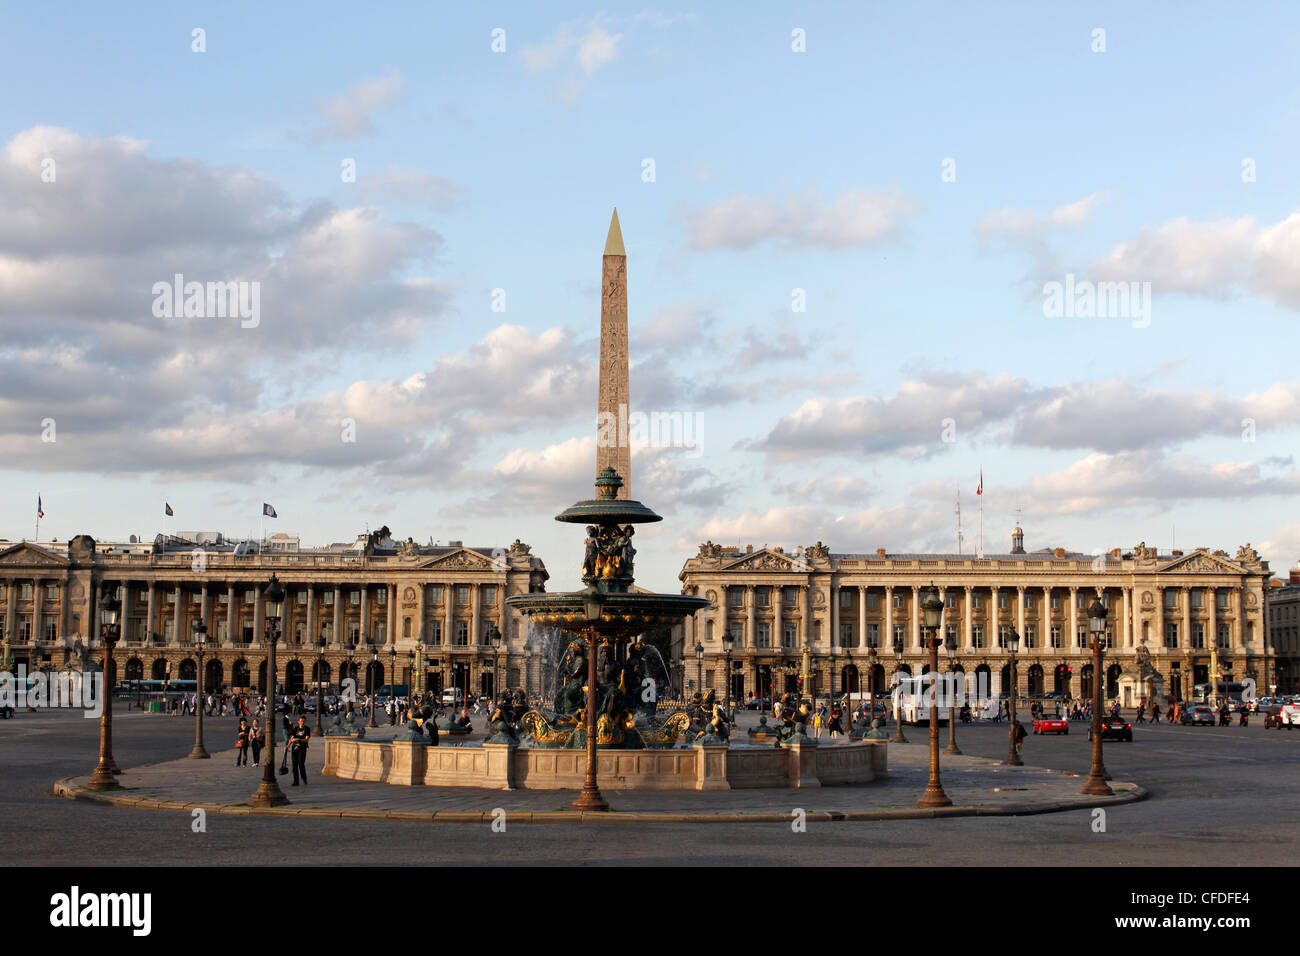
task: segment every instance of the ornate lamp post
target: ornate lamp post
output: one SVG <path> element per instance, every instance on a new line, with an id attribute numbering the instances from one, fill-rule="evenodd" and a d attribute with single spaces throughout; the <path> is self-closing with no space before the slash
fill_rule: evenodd
<path id="1" fill-rule="evenodd" d="M 419 688 L 418 674 L 416 667 L 416 653 L 412 650 L 408 652 L 408 669 L 411 675 L 411 685 L 408 689 L 408 702 L 410 707 L 414 708 L 419 699 Z"/>
<path id="2" fill-rule="evenodd" d="M 197 650 L 198 666 L 196 677 L 196 704 L 195 739 L 194 747 L 188 756 L 192 759 L 207 759 L 211 756 L 206 750 L 204 744 L 203 717 L 203 708 L 200 702 L 203 696 L 204 666 L 204 656 L 207 633 L 206 623 L 200 619 L 194 627 L 194 644 Z"/>
<path id="3" fill-rule="evenodd" d="M 958 703 L 960 696 L 958 689 L 955 667 L 957 646 L 955 635 L 947 637 L 944 643 L 945 651 L 948 659 L 949 691 L 949 743 L 944 752 L 951 755 L 961 755 L 962 751 L 957 747 L 956 732 L 956 727 L 958 716 Z"/>
<path id="4" fill-rule="evenodd" d="M 425 665 L 424 646 L 422 642 L 417 639 L 412 657 L 412 672 L 415 692 L 420 693 L 428 688 L 423 687 L 423 673 Z"/>
<path id="5" fill-rule="evenodd" d="M 1004 763 L 1013 766 L 1022 766 L 1023 762 L 1016 749 L 1016 732 L 1017 728 L 1016 707 L 1016 701 L 1018 685 L 1017 666 L 1016 656 L 1018 652 L 1021 638 L 1017 630 L 1009 627 L 1008 648 L 1010 655 L 1009 667 L 1010 671 L 1010 688 L 1008 696 L 1009 732 L 1009 746 L 1008 755 Z"/>
<path id="6" fill-rule="evenodd" d="M 938 630 L 944 605 L 932 586 L 921 604 L 925 625 L 929 635 L 928 644 L 930 655 L 929 710 L 929 731 L 930 745 L 929 778 L 925 791 L 917 803 L 917 807 L 938 807 L 951 806 L 952 802 L 943 789 L 940 779 L 938 685 L 938 650 L 940 641 Z"/>
<path id="7" fill-rule="evenodd" d="M 897 686 L 902 665 L 904 650 L 903 640 L 895 638 L 893 648 L 896 661 L 895 680 L 895 711 L 896 733 L 889 743 L 904 744 L 909 743 L 903 732 L 903 723 L 901 709 L 897 692 Z"/>
<path id="8" fill-rule="evenodd" d="M 275 726 L 276 702 L 276 649 L 280 634 L 279 623 L 285 591 L 273 573 L 263 593 L 266 603 L 266 638 L 268 649 L 267 672 L 267 743 L 264 758 L 264 773 L 261 783 L 250 799 L 250 805 L 257 807 L 279 806 L 290 802 L 281 790 L 276 779 L 275 742 L 277 730 Z"/>
<path id="9" fill-rule="evenodd" d="M 326 641 L 323 636 L 318 639 L 317 645 L 318 649 L 318 658 L 316 672 L 316 681 L 317 697 L 315 734 L 320 738 L 322 731 L 323 691 Z"/>
<path id="10" fill-rule="evenodd" d="M 697 643 L 695 650 L 697 661 L 697 690 L 703 697 L 702 668 L 705 652 L 702 643 Z"/>
<path id="11" fill-rule="evenodd" d="M 587 629 L 588 654 L 587 696 L 585 709 L 587 762 L 582 792 L 572 805 L 576 809 L 582 810 L 603 811 L 610 809 L 598 788 L 597 727 L 596 702 L 597 681 L 598 633 L 594 626 Z M 583 597 L 585 622 L 592 624 L 599 622 L 602 614 L 603 596 L 594 585 L 590 585 Z"/>
<path id="12" fill-rule="evenodd" d="M 377 693 L 378 689 L 375 685 L 379 663 L 378 649 L 372 648 L 371 660 L 368 672 L 367 689 L 370 700 L 369 707 L 370 714 L 368 727 L 377 729 L 376 715 Z"/>
<path id="13" fill-rule="evenodd" d="M 388 686 L 390 687 L 390 700 L 393 706 L 392 716 L 390 719 L 390 725 L 395 725 L 397 720 L 396 667 L 397 653 L 395 645 L 390 647 L 390 670 Z"/>
<path id="14" fill-rule="evenodd" d="M 1107 608 L 1095 597 L 1088 610 L 1093 656 L 1093 685 L 1092 744 L 1092 760 L 1089 777 L 1081 792 L 1090 795 L 1111 795 L 1113 791 L 1106 782 L 1106 773 L 1102 758 L 1102 721 L 1101 712 L 1103 703 L 1101 666 L 1102 662 L 1102 646 L 1107 620 Z"/>
<path id="15" fill-rule="evenodd" d="M 868 669 L 869 703 L 869 712 L 867 716 L 867 722 L 869 729 L 874 721 L 875 691 L 875 670 L 877 663 L 877 652 L 875 647 L 870 647 L 867 655 Z"/>
<path id="16" fill-rule="evenodd" d="M 733 719 L 732 696 L 733 686 L 731 661 L 732 639 L 729 633 L 722 636 L 722 641 L 725 653 L 726 695 L 725 710 L 729 724 Z"/>
<path id="17" fill-rule="evenodd" d="M 99 761 L 87 784 L 91 789 L 100 790 L 120 789 L 120 785 L 113 774 L 120 772 L 114 760 L 112 752 L 112 692 L 113 649 L 118 637 L 118 615 L 121 605 L 114 588 L 113 592 L 105 591 L 100 603 L 101 619 L 101 633 L 105 648 L 103 668 L 104 675 L 103 682 L 105 698 L 100 723 L 100 744 Z"/>
<path id="18" fill-rule="evenodd" d="M 493 696 L 500 700 L 501 694 L 500 669 L 500 651 L 502 640 L 501 632 L 494 622 L 489 624 L 488 637 L 490 644 L 493 649 Z"/>
<path id="19" fill-rule="evenodd" d="M 350 643 L 347 647 L 347 659 L 348 677 L 353 681 L 353 687 L 352 692 L 347 701 L 349 715 L 353 714 L 354 710 L 356 679 L 355 650 L 355 645 Z M 342 680 L 339 687 L 342 691 Z"/>

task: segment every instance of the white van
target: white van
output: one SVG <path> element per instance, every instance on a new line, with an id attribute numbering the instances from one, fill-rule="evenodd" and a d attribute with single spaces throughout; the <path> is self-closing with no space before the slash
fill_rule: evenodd
<path id="1" fill-rule="evenodd" d="M 449 706 L 458 705 L 462 702 L 463 694 L 461 688 L 447 688 L 443 690 L 441 697 L 441 702 L 443 706 Z"/>

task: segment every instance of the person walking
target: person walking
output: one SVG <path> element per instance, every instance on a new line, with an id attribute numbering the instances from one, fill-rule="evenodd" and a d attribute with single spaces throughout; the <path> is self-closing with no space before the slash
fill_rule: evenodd
<path id="1" fill-rule="evenodd" d="M 266 744 L 266 738 L 264 730 L 261 727 L 258 719 L 254 718 L 252 722 L 251 729 L 249 733 L 253 758 L 253 767 L 259 767 L 261 754 Z"/>
<path id="2" fill-rule="evenodd" d="M 829 735 L 831 739 L 835 739 L 839 735 L 843 733 L 842 726 L 842 712 L 838 705 L 831 712 L 829 727 Z"/>
<path id="3" fill-rule="evenodd" d="M 1153 702 L 1151 708 L 1151 720 L 1152 724 L 1158 724 L 1160 721 L 1160 715 L 1161 711 L 1158 702 Z"/>
<path id="4" fill-rule="evenodd" d="M 294 728 L 291 718 L 288 712 L 288 707 L 286 706 L 284 714 L 282 718 L 281 725 L 284 746 L 288 748 L 291 740 Z"/>
<path id="5" fill-rule="evenodd" d="M 237 729 L 236 746 L 237 751 L 236 766 L 248 766 L 248 753 L 250 742 L 250 737 L 249 728 L 246 721 L 241 718 Z"/>
<path id="6" fill-rule="evenodd" d="M 293 770 L 293 786 L 307 785 L 306 758 L 311 732 L 306 723 L 306 716 L 299 715 L 297 722 L 297 726 L 292 728 L 290 742 L 292 766 Z"/>
<path id="7" fill-rule="evenodd" d="M 1140 724 L 1145 723 L 1145 702 L 1139 704 L 1136 713 L 1135 723 Z"/>
<path id="8" fill-rule="evenodd" d="M 1024 724 L 1019 720 L 1017 720 L 1014 734 L 1015 746 L 1017 755 L 1020 755 L 1022 743 L 1027 734 Z"/>

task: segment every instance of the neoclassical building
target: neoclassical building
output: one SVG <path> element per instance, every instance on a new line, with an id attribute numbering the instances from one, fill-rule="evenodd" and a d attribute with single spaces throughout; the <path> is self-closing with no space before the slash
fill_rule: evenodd
<path id="1" fill-rule="evenodd" d="M 1290 570 L 1287 581 L 1273 580 L 1268 596 L 1270 643 L 1277 657 L 1278 692 L 1292 694 L 1300 692 L 1300 565 Z"/>
<path id="2" fill-rule="evenodd" d="M 335 683 L 353 669 L 364 691 L 368 679 L 379 687 L 396 672 L 397 682 L 435 690 L 454 685 L 485 693 L 501 686 L 530 688 L 539 680 L 526 622 L 504 604 L 507 595 L 545 590 L 546 566 L 521 541 L 504 548 L 465 547 L 460 541 L 437 547 L 393 542 L 385 529 L 350 543 L 303 550 L 294 539 L 277 536 L 258 549 L 255 543 L 231 542 L 214 533 L 158 538 L 152 543 L 106 543 L 81 534 L 63 546 L 46 543 L 0 543 L 0 623 L 6 658 L 29 669 L 77 667 L 101 660 L 98 601 L 106 588 L 116 589 L 122 604 L 122 630 L 115 656 L 118 679 L 194 679 L 197 665 L 193 644 L 194 626 L 204 620 L 208 635 L 204 669 L 206 688 L 263 688 L 266 664 L 264 590 L 273 572 L 286 590 L 277 663 L 279 682 L 292 693 L 316 680 Z M 491 642 L 494 629 L 503 635 L 498 647 Z"/>
<path id="3" fill-rule="evenodd" d="M 684 677 L 724 692 L 728 650 L 722 638 L 730 637 L 731 689 L 736 698 L 797 690 L 803 668 L 807 667 L 811 693 L 867 693 L 871 650 L 875 650 L 875 690 L 888 689 L 895 673 L 917 675 L 928 671 L 928 653 L 923 649 L 920 601 L 932 585 L 943 602 L 942 633 L 957 643 L 956 669 L 985 677 L 991 687 L 1010 687 L 1008 636 L 1012 628 L 1022 637 L 1016 675 L 1021 694 L 1090 695 L 1093 682 L 1086 609 L 1097 595 L 1108 609 L 1104 671 L 1107 695 L 1130 705 L 1152 693 L 1190 693 L 1193 684 L 1207 682 L 1214 646 L 1222 672 L 1234 681 L 1252 675 L 1262 690 L 1277 682 L 1276 658 L 1265 639 L 1269 565 L 1247 544 L 1234 553 L 1205 549 L 1162 553 L 1144 544 L 1095 556 L 1058 548 L 1026 553 L 1018 526 L 1007 554 L 837 553 L 821 543 L 789 553 L 781 548 L 726 547 L 707 541 L 679 572 L 684 592 L 708 598 L 710 606 L 686 621 L 675 641 L 674 657 L 683 662 Z M 950 666 L 941 652 L 940 671 Z"/>

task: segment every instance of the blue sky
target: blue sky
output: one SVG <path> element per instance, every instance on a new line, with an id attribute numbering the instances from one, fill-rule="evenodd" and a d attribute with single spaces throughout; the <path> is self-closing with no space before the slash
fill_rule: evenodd
<path id="1" fill-rule="evenodd" d="M 46 503 L 42 539 L 157 533 L 164 500 L 178 513 L 171 528 L 254 532 L 263 499 L 281 512 L 274 527 L 322 544 L 386 523 L 402 538 L 533 543 L 560 587 L 575 584 L 579 541 L 549 516 L 589 490 L 600 257 L 611 208 L 618 206 L 629 257 L 633 407 L 700 416 L 702 448 L 650 448 L 635 457 L 633 491 L 668 518 L 642 545 L 642 583 L 667 590 L 699 540 L 793 546 L 824 540 L 837 550 L 954 549 L 953 496 L 961 490 L 972 531 L 975 483 L 984 467 L 987 547 L 1000 548 L 1020 507 L 1028 546 L 1090 550 L 1138 543 L 1229 549 L 1251 540 L 1281 572 L 1300 556 L 1295 449 L 1300 399 L 1292 355 L 1300 293 L 1300 107 L 1296 93 L 1300 16 L 1281 3 L 1224 14 L 1209 5 L 819 4 L 801 8 L 503 5 L 465 10 L 327 4 L 64 6 L 11 11 L 0 41 L 4 96 L 0 200 L 17 212 L 0 231 L 0 442 L 4 537 L 31 536 L 38 492 Z M 265 309 L 255 330 L 226 319 L 159 320 L 150 313 L 150 287 L 180 271 L 199 281 L 259 280 Z M 1150 320 L 1045 317 L 1043 285 L 1066 278 L 1151 283 Z M 340 442 L 341 418 L 355 420 L 357 441 Z M 192 52 L 192 29 L 205 30 L 206 52 Z M 58 163 L 54 183 L 39 177 L 46 158 Z M 56 422 L 56 441 L 40 441 L 45 418 Z"/>

